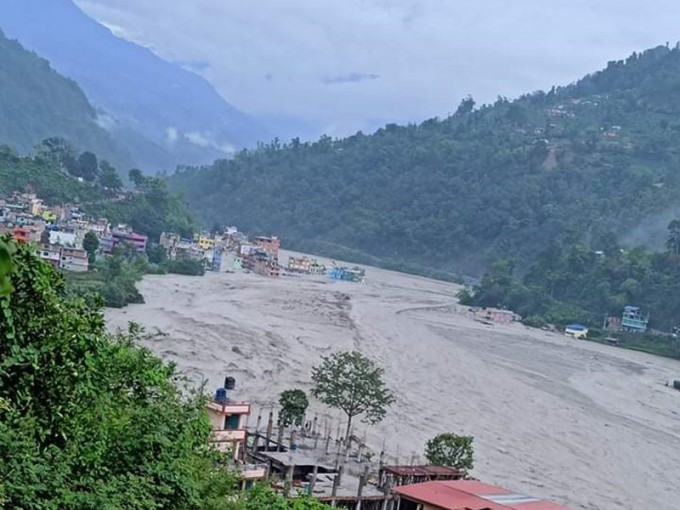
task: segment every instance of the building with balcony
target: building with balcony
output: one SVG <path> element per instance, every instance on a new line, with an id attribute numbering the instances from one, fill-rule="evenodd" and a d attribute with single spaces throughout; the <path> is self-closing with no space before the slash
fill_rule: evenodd
<path id="1" fill-rule="evenodd" d="M 236 401 L 228 397 L 228 392 L 234 389 L 236 383 L 232 377 L 226 377 L 223 388 L 218 388 L 212 401 L 208 403 L 207 408 L 212 427 L 211 442 L 215 448 L 223 452 L 228 453 L 233 462 L 229 467 L 238 473 L 243 482 L 242 488 L 249 486 L 253 481 L 265 479 L 268 473 L 267 465 L 249 463 L 246 449 L 247 441 L 247 418 L 251 411 L 250 403 Z"/>
<path id="2" fill-rule="evenodd" d="M 88 270 L 89 265 L 87 252 L 83 249 L 62 247 L 61 254 L 60 268 L 70 271 L 77 272 L 84 272 Z"/>
<path id="3" fill-rule="evenodd" d="M 61 261 L 61 246 L 57 245 L 42 245 L 38 253 L 41 259 L 54 267 L 60 267 Z"/>
<path id="4" fill-rule="evenodd" d="M 649 319 L 649 314 L 645 315 L 640 311 L 640 308 L 633 306 L 625 306 L 622 314 L 620 326 L 623 331 L 632 332 L 644 332 L 647 330 Z"/>

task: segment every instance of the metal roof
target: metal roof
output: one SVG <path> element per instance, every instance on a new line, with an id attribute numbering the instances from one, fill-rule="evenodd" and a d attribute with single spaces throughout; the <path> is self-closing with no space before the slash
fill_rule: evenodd
<path id="1" fill-rule="evenodd" d="M 470 480 L 458 480 L 454 481 L 434 481 L 397 487 L 392 490 L 406 499 L 426 504 L 442 510 L 569 510 L 567 507 L 522 494 L 517 494 L 502 488 Z"/>

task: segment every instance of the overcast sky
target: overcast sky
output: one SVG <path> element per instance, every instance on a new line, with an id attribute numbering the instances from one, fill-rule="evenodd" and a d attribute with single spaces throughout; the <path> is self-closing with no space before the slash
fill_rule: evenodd
<path id="1" fill-rule="evenodd" d="M 166 59 L 180 62 L 206 77 L 229 102 L 248 113 L 267 119 L 298 119 L 332 135 L 343 135 L 391 121 L 418 121 L 435 116 L 445 116 L 455 109 L 461 98 L 469 93 L 480 103 L 493 101 L 499 95 L 511 97 L 527 92 L 569 82 L 606 65 L 606 61 L 624 58 L 634 51 L 679 40 L 680 2 L 669 0 L 169 0 L 76 0 L 82 9 L 120 35 L 147 46 Z"/>

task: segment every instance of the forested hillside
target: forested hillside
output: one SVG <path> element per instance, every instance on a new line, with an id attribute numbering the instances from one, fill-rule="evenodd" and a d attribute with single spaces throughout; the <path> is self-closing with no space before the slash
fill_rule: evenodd
<path id="1" fill-rule="evenodd" d="M 34 192 L 48 204 L 70 203 L 76 205 L 93 217 L 106 217 L 112 224 L 127 223 L 136 231 L 147 235 L 155 242 L 163 231 L 172 231 L 190 235 L 194 226 L 184 203 L 174 194 L 169 191 L 166 183 L 162 178 L 142 176 L 138 169 L 129 172 L 135 185 L 135 190 L 124 190 L 116 169 L 105 160 L 99 160 L 95 154 L 88 151 L 80 153 L 63 140 L 51 137 L 38 144 L 36 156 L 19 156 L 8 146 L 0 146 L 0 197 L 15 192 Z"/>
<path id="2" fill-rule="evenodd" d="M 259 123 L 224 100 L 207 80 L 173 63 L 163 60 L 147 48 L 115 36 L 109 29 L 88 16 L 71 0 L 1 0 L 0 28 L 28 48 L 47 58 L 60 73 L 76 81 L 102 116 L 106 128 L 120 145 L 129 152 L 137 165 L 148 171 L 173 170 L 177 163 L 203 164 L 224 156 L 234 148 L 253 147 L 258 141 L 271 139 L 270 135 Z"/>
<path id="3" fill-rule="evenodd" d="M 454 116 L 406 126 L 389 125 L 369 136 L 360 133 L 340 141 L 325 137 L 315 143 L 272 144 L 241 153 L 233 160 L 221 160 L 207 168 L 183 168 L 170 178 L 171 186 L 182 191 L 204 223 L 229 222 L 251 231 L 276 233 L 298 248 L 359 257 L 369 254 L 395 267 L 433 267 L 458 272 L 478 272 L 499 258 L 514 258 L 518 268 L 525 269 L 551 240 L 576 233 L 587 238 L 595 249 L 608 232 L 626 233 L 650 216 L 664 212 L 680 200 L 680 155 L 677 142 L 680 134 L 680 49 L 660 47 L 608 64 L 605 69 L 568 86 L 532 93 L 513 101 L 499 97 L 495 104 L 476 107 L 473 98 L 464 98 Z"/>
<path id="4" fill-rule="evenodd" d="M 96 124 L 96 113 L 76 83 L 60 75 L 52 69 L 47 61 L 26 50 L 18 42 L 7 39 L 0 29 L 0 125 L 0 144 L 8 144 L 23 154 L 32 150 L 35 144 L 46 138 L 58 136 L 69 140 L 84 149 L 91 150 L 120 165 L 132 165 L 130 158 L 118 148 L 109 134 Z"/>

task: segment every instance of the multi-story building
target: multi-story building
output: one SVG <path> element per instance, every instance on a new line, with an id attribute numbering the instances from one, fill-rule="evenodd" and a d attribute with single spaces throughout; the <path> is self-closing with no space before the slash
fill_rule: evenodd
<path id="1" fill-rule="evenodd" d="M 42 245 L 38 253 L 41 259 L 54 267 L 60 267 L 61 261 L 61 246 L 57 245 Z"/>
<path id="2" fill-rule="evenodd" d="M 624 331 L 633 332 L 646 332 L 649 320 L 649 314 L 645 315 L 641 312 L 639 307 L 631 306 L 625 306 L 621 318 L 621 327 Z"/>
<path id="3" fill-rule="evenodd" d="M 263 250 L 264 250 L 276 257 L 278 257 L 280 246 L 280 240 L 276 237 L 272 237 L 260 236 L 253 239 L 257 246 Z"/>
<path id="4" fill-rule="evenodd" d="M 246 426 L 247 418 L 251 411 L 250 402 L 239 402 L 228 398 L 228 392 L 233 390 L 235 386 L 235 380 L 231 377 L 226 377 L 224 387 L 217 389 L 213 399 L 208 403 L 207 410 L 210 418 L 212 429 L 211 442 L 216 449 L 228 453 L 235 463 L 231 467 L 237 471 L 243 481 L 243 488 L 255 481 L 263 479 L 267 476 L 267 469 L 265 465 L 257 464 L 249 464 L 246 448 L 247 431 Z"/>
<path id="5" fill-rule="evenodd" d="M 77 272 L 82 272 L 87 271 L 89 266 L 88 261 L 88 255 L 86 251 L 82 249 L 63 247 L 61 251 L 61 255 L 60 268 L 70 271 Z"/>
<path id="6" fill-rule="evenodd" d="M 124 244 L 131 246 L 139 253 L 145 253 L 148 238 L 147 236 L 133 232 L 130 228 L 120 227 L 111 230 L 110 235 L 104 236 L 100 239 L 100 244 L 104 253 L 111 253 L 117 246 Z"/>

